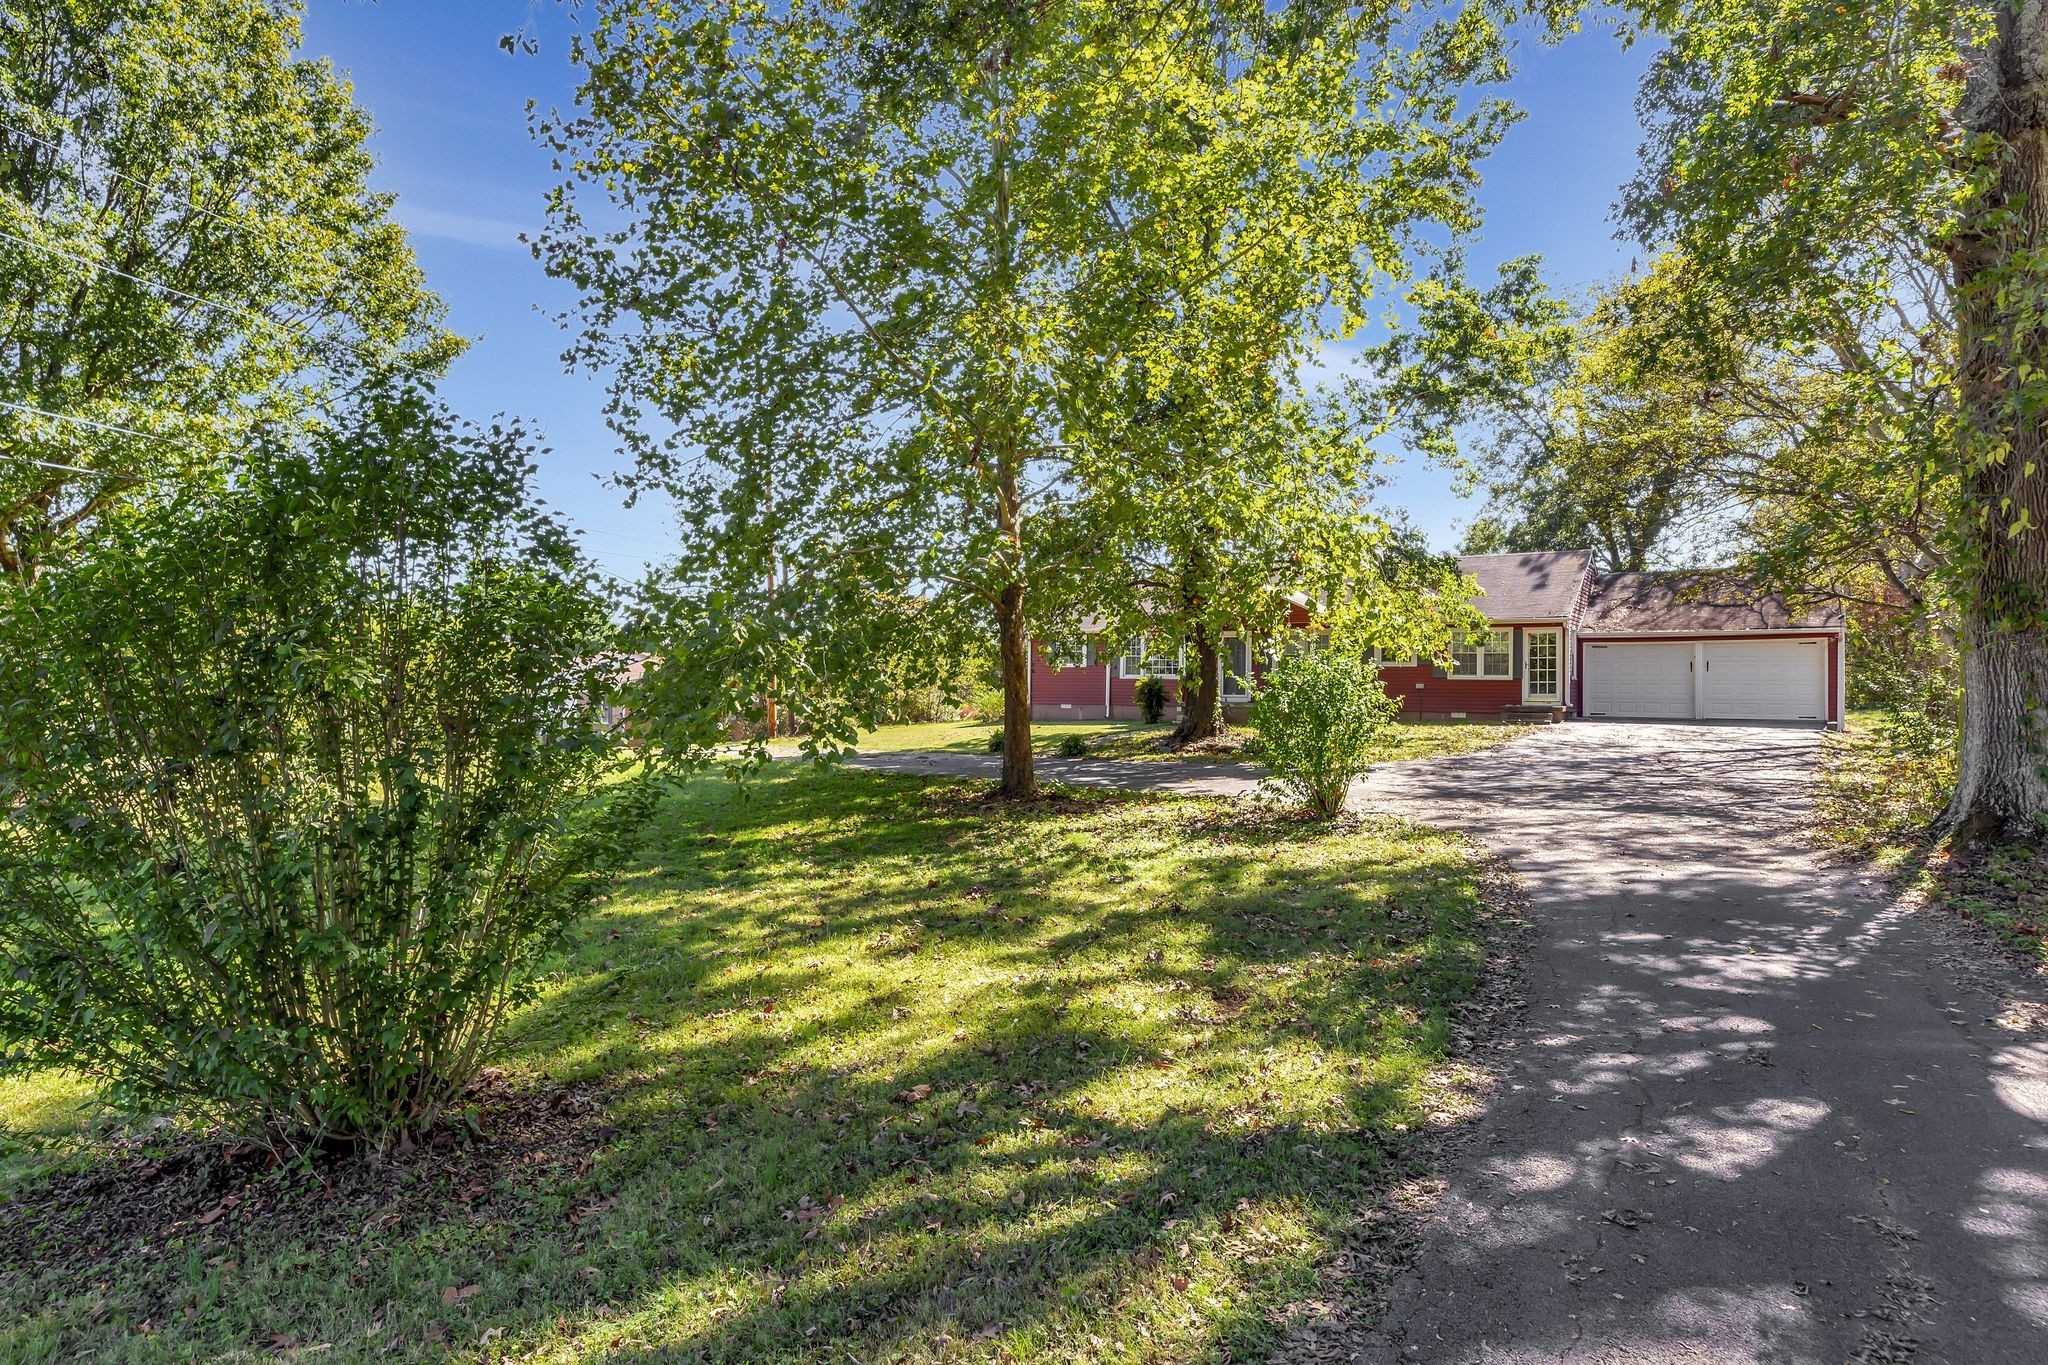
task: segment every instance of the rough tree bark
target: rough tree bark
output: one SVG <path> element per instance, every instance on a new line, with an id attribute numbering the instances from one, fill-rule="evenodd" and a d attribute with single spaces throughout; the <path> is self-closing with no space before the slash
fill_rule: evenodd
<path id="1" fill-rule="evenodd" d="M 1177 685 L 1180 713 L 1173 737 L 1177 742 L 1186 743 L 1212 738 L 1221 732 L 1220 691 L 1218 684 L 1219 653 L 1217 640 L 1206 624 L 1196 624 L 1190 635 L 1192 668 L 1184 669 Z"/>
<path id="2" fill-rule="evenodd" d="M 2026 0 L 2015 7 L 1998 6 L 1995 32 L 1973 62 L 1958 120 L 1972 134 L 1989 135 L 2000 148 L 1992 185 L 1951 246 L 1961 358 L 1960 393 L 1965 441 L 1963 487 L 1969 596 L 1965 605 L 1964 712 L 1958 785 L 1941 825 L 1961 838 L 2039 835 L 2048 806 L 2048 533 L 2048 415 L 2015 402 L 2025 369 L 2042 364 L 2048 336 L 2039 321 L 2048 279 L 2038 256 L 2048 245 L 2048 0 Z"/>
<path id="3" fill-rule="evenodd" d="M 1023 579 L 1021 464 L 1012 449 L 1004 448 L 998 460 L 996 511 L 1000 536 L 1010 554 L 1011 578 L 1000 590 L 996 603 L 999 633 L 999 656 L 1004 698 L 1001 794 L 1010 799 L 1034 799 L 1038 794 L 1031 740 L 1030 685 L 1032 639 L 1026 612 L 1026 585 Z"/>
<path id="4" fill-rule="evenodd" d="M 1011 584 L 1002 590 L 998 608 L 1004 703 L 1001 794 L 1012 799 L 1033 799 L 1039 794 L 1032 751 L 1029 690 L 1030 678 L 1030 634 L 1024 608 L 1025 592 L 1021 584 Z"/>

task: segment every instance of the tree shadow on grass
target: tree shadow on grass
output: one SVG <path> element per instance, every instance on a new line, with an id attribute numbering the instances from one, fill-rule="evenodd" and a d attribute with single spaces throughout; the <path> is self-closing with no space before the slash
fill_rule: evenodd
<path id="1" fill-rule="evenodd" d="M 1439 1011 L 1473 982 L 1481 959 L 1474 873 L 1454 844 L 1435 838 L 1386 865 L 1303 854 L 1352 836 L 1254 812 L 1223 818 L 1206 804 L 1157 803 L 1121 813 L 1140 822 L 1137 839 L 1197 850 L 1161 882 L 1118 871 L 1140 857 L 1087 837 L 1051 850 L 1028 838 L 1032 813 L 941 813 L 916 845 L 914 874 L 897 887 L 820 887 L 802 906 L 721 911 L 711 938 L 733 932 L 732 914 L 775 932 L 776 965 L 696 980 L 693 996 L 616 1046 L 605 1067 L 647 1079 L 617 1109 L 626 1127 L 659 1136 L 620 1166 L 685 1172 L 671 1191 L 705 1233 L 629 1277 L 656 1281 L 641 1303 L 586 1325 L 605 1349 L 744 1361 L 822 1349 L 865 1360 L 975 1340 L 1023 1354 L 1109 1321 L 1136 1322 L 1177 1351 L 1248 1350 L 1275 1338 L 1274 1312 L 1305 1292 L 1385 1175 L 1386 1155 L 1417 1116 L 1416 1088 L 1443 1041 Z M 874 839 L 777 818 L 769 824 L 829 865 L 842 837 L 873 857 Z M 806 994 L 825 970 L 855 982 L 830 1011 L 814 1011 Z M 724 1010 L 724 1037 L 680 1039 L 667 1026 L 676 1018 L 713 1021 Z M 932 978 L 967 963 L 1002 982 L 995 991 Z M 554 1008 L 580 1018 L 593 1004 L 571 992 Z"/>
<path id="2" fill-rule="evenodd" d="M 1122 1355 L 1154 1359 L 1243 1358 L 1278 1341 L 1286 1306 L 1310 1293 L 1398 1162 L 1442 1041 L 1442 1012 L 1474 977 L 1482 916 L 1473 867 L 1456 841 L 1388 826 L 1337 832 L 1199 803 L 1092 796 L 1034 811 L 982 806 L 965 789 L 862 774 L 796 774 L 764 784 L 749 800 L 704 785 L 681 794 L 642 874 L 569 944 L 544 998 L 513 1034 L 514 1067 L 602 1087 L 615 1135 L 570 1185 L 459 1223 L 426 1218 L 408 1238 L 264 1247 L 255 1228 L 239 1258 L 265 1264 L 262 1297 L 173 1327 L 164 1346 L 234 1348 L 288 1323 L 294 1340 L 427 1356 L 486 1335 L 493 1350 L 729 1361 Z M 171 1267 L 177 1299 L 210 1271 Z"/>

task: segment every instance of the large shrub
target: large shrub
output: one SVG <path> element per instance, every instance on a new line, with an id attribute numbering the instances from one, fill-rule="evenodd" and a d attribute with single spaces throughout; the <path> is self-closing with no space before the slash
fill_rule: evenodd
<path id="1" fill-rule="evenodd" d="M 534 510 L 526 486 L 530 458 L 519 432 L 462 430 L 417 394 L 378 397 L 341 429 L 256 451 L 223 487 L 177 495 L 117 523 L 65 567 L 0 592 L 0 799 L 12 817 L 0 831 L 0 1026 L 18 1060 L 79 1068 L 131 1109 L 227 1123 L 288 1141 L 397 1140 L 435 1122 L 475 1075 L 540 956 L 602 888 L 647 800 L 643 782 L 612 780 L 623 753 L 597 707 L 616 668 L 609 618 L 563 529 Z"/>
<path id="2" fill-rule="evenodd" d="M 1363 660 L 1332 649 L 1281 658 L 1266 675 L 1251 715 L 1258 732 L 1262 757 L 1276 786 L 1325 817 L 1341 813 L 1351 782 L 1366 771 L 1375 745 L 1399 712 L 1399 701 L 1387 694 L 1374 669 Z"/>

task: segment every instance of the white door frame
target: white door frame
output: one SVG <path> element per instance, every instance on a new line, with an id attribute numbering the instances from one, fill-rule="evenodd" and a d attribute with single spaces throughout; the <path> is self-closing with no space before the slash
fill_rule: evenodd
<path id="1" fill-rule="evenodd" d="M 1567 691 L 1563 627 L 1530 627 L 1523 630 L 1522 678 L 1523 682 L 1522 699 L 1524 703 L 1562 705 Z M 1556 691 L 1552 696 L 1536 696 L 1529 691 L 1532 672 L 1529 663 L 1533 639 L 1541 635 L 1551 636 L 1556 642 L 1556 655 L 1553 673 Z"/>

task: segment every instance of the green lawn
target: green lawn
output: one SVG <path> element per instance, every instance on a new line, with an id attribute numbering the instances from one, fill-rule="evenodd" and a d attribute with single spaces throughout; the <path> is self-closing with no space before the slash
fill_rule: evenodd
<path id="1" fill-rule="evenodd" d="M 1151 725 L 1130 721 L 1038 722 L 1033 725 L 1033 752 L 1056 757 L 1063 737 L 1077 734 L 1087 741 L 1091 757 L 1161 761 L 1230 762 L 1256 758 L 1256 731 L 1248 725 L 1234 726 L 1219 740 L 1184 750 L 1170 746 L 1171 724 Z M 1438 722 L 1400 722 L 1390 728 L 1385 746 L 1373 761 L 1384 762 L 1459 754 L 1497 746 L 1523 734 L 1533 727 L 1517 724 Z M 883 727 L 862 736 L 858 748 L 868 752 L 932 752 L 987 753 L 989 740 L 1001 726 L 972 720 Z M 794 755 L 800 750 L 795 740 L 780 740 L 771 748 L 779 754 Z"/>
<path id="2" fill-rule="evenodd" d="M 1226 803 L 1063 793 L 1023 810 L 990 805 L 975 786 L 781 767 L 747 790 L 704 778 L 677 795 L 641 872 L 575 938 L 511 1033 L 507 1088 L 585 1087 L 601 1104 L 589 1119 L 552 1117 L 532 1150 L 394 1176 L 403 1197 L 330 1214 L 341 1181 L 268 1178 L 206 1192 L 207 1213 L 128 1239 L 124 1252 L 86 1265 L 39 1196 L 38 1161 L 90 1172 L 105 1150 L 76 1137 L 82 1094 L 67 1081 L 16 1081 L 6 1090 L 8 1259 L 0 1260 L 0 1360 L 487 1358 L 760 1361 L 1185 1361 L 1263 1358 L 1330 1263 L 1395 1173 L 1405 1135 L 1469 1111 L 1471 1074 L 1445 1055 L 1453 1017 L 1483 966 L 1487 911 L 1470 848 L 1454 837 L 1385 821 L 1328 828 Z M 108 1185 L 121 1200 L 150 1197 L 146 1172 Z"/>

